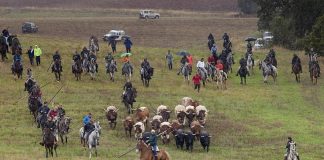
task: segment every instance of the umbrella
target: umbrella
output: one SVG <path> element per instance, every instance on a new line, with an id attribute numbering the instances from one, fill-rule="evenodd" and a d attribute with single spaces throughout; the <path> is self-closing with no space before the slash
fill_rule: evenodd
<path id="1" fill-rule="evenodd" d="M 181 52 L 177 52 L 176 55 L 183 56 L 188 56 L 189 54 L 189 52 L 185 51 L 179 51 Z"/>
<path id="2" fill-rule="evenodd" d="M 108 41 L 114 40 L 119 37 L 117 36 L 110 36 L 109 38 L 108 36 Z"/>
<path id="3" fill-rule="evenodd" d="M 258 40 L 254 37 L 249 37 L 244 40 L 249 42 L 250 41 L 254 41 Z"/>
<path id="4" fill-rule="evenodd" d="M 130 39 L 131 37 L 127 35 L 125 35 L 121 37 L 123 38 L 121 39 Z"/>
<path id="5" fill-rule="evenodd" d="M 125 57 L 126 55 L 131 56 L 133 54 L 129 53 L 121 53 L 120 57 Z"/>

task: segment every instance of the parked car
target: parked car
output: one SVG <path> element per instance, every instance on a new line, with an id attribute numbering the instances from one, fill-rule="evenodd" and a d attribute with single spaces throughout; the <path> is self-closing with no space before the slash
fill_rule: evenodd
<path id="1" fill-rule="evenodd" d="M 124 31 L 122 30 L 111 30 L 106 34 L 104 35 L 103 40 L 105 41 L 109 41 L 110 39 L 114 39 L 118 41 L 122 40 L 124 38 L 129 36 L 126 36 Z"/>
<path id="2" fill-rule="evenodd" d="M 142 19 L 158 19 L 160 18 L 160 14 L 151 10 L 140 10 L 139 18 Z"/>
<path id="3" fill-rule="evenodd" d="M 256 49 L 260 49 L 264 47 L 264 40 L 261 38 L 257 38 L 256 42 L 255 40 L 254 48 Z"/>
<path id="4" fill-rule="evenodd" d="M 263 40 L 268 42 L 273 40 L 273 34 L 271 32 L 265 31 L 263 34 Z"/>
<path id="5" fill-rule="evenodd" d="M 30 22 L 25 22 L 24 24 L 23 22 L 22 29 L 22 33 L 34 33 L 38 32 L 38 26 L 34 24 L 36 23 Z"/>

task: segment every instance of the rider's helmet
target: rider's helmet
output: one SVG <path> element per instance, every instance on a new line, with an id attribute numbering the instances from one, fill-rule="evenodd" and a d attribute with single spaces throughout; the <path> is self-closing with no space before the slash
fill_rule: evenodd
<path id="1" fill-rule="evenodd" d="M 155 130 L 151 130 L 151 133 L 154 134 L 155 134 Z"/>

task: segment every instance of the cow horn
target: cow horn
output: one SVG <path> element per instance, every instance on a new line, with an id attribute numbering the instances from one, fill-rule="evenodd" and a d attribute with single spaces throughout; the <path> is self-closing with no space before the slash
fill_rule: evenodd
<path id="1" fill-rule="evenodd" d="M 189 134 L 183 134 L 187 136 Z"/>
<path id="2" fill-rule="evenodd" d="M 173 111 L 167 111 L 165 112 L 171 113 Z"/>

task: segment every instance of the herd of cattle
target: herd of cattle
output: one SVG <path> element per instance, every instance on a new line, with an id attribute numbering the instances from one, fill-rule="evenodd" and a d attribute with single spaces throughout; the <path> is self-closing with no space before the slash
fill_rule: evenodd
<path id="1" fill-rule="evenodd" d="M 144 132 L 149 129 L 148 124 L 149 122 L 152 129 L 154 129 L 164 144 L 168 144 L 170 141 L 170 135 L 174 136 L 177 148 L 183 149 L 185 143 L 186 149 L 192 151 L 195 139 L 199 140 L 203 148 L 208 152 L 210 143 L 210 137 L 209 133 L 205 130 L 206 122 L 208 111 L 205 106 L 199 105 L 198 102 L 189 97 L 184 97 L 181 102 L 181 104 L 176 106 L 174 110 L 176 120 L 169 121 L 172 111 L 168 107 L 164 105 L 160 105 L 157 109 L 154 116 L 152 118 L 150 122 L 149 120 L 150 116 L 150 112 L 149 108 L 145 107 L 136 108 L 135 112 L 134 117 L 128 116 L 123 120 L 123 124 L 126 136 L 132 138 L 132 131 L 134 131 L 134 135 L 136 140 L 143 139 L 145 143 L 150 136 L 151 132 Z M 111 128 L 115 129 L 117 121 L 117 115 L 118 109 L 114 106 L 110 106 L 105 110 L 106 114 L 106 117 Z M 186 128 L 187 125 L 190 128 Z"/>

